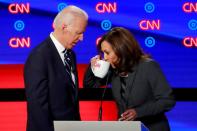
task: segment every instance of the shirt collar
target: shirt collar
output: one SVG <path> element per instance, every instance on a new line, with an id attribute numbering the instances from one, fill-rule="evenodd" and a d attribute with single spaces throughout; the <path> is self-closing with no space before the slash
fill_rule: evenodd
<path id="1" fill-rule="evenodd" d="M 64 46 L 54 37 L 52 31 L 50 34 L 50 38 L 51 38 L 55 46 L 60 54 L 64 52 L 65 50 Z"/>

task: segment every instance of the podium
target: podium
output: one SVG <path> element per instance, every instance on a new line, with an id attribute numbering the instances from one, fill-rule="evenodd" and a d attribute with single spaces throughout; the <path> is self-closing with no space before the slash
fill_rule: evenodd
<path id="1" fill-rule="evenodd" d="M 144 124 L 139 121 L 54 121 L 54 125 L 55 131 L 149 131 L 148 128 L 145 127 Z"/>

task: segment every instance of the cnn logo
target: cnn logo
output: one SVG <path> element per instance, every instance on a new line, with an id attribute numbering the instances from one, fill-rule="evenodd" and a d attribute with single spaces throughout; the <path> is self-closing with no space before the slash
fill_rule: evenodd
<path id="1" fill-rule="evenodd" d="M 192 13 L 193 12 L 197 13 L 197 2 L 195 3 L 187 2 L 183 4 L 182 8 L 184 12 L 188 13 Z"/>
<path id="2" fill-rule="evenodd" d="M 141 20 L 139 23 L 139 25 L 140 29 L 145 30 L 160 30 L 160 20 Z"/>
<path id="3" fill-rule="evenodd" d="M 183 44 L 184 46 L 189 48 L 193 47 L 197 47 L 197 36 L 196 38 L 192 37 L 185 37 L 183 40 Z"/>
<path id="4" fill-rule="evenodd" d="M 9 5 L 8 8 L 9 12 L 13 14 L 22 13 L 20 14 L 27 13 L 27 14 L 30 13 L 30 4 L 28 3 L 24 4 L 24 3 L 19 4 L 17 3 L 13 3 Z"/>
<path id="5" fill-rule="evenodd" d="M 106 3 L 98 2 L 100 3 L 96 4 L 96 8 L 95 6 L 97 12 L 100 13 L 106 13 L 104 12 L 112 13 L 116 13 L 117 11 L 117 3 L 116 2 L 112 3 Z"/>
<path id="6" fill-rule="evenodd" d="M 13 48 L 25 48 L 25 47 L 29 48 L 30 46 L 30 37 L 24 38 L 20 38 L 14 37 L 10 39 L 9 42 L 9 46 Z"/>

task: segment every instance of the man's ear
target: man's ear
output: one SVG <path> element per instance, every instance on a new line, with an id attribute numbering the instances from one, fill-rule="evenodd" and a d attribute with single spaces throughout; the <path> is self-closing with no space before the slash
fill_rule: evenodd
<path id="1" fill-rule="evenodd" d="M 62 30 L 67 31 L 68 26 L 66 24 L 62 24 Z"/>

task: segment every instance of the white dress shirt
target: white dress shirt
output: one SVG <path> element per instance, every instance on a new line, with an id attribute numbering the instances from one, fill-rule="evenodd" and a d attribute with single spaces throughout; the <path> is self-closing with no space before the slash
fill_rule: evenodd
<path id="1" fill-rule="evenodd" d="M 60 56 L 64 65 L 65 65 L 64 59 L 64 55 L 63 50 L 64 52 L 65 48 L 53 35 L 53 32 L 51 32 L 50 35 L 50 37 L 52 40 Z M 75 76 L 73 72 L 71 70 L 72 81 L 73 79 L 73 81 L 75 85 Z"/>

